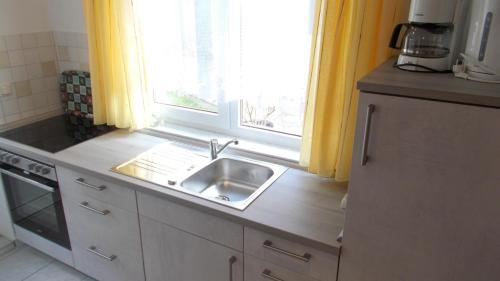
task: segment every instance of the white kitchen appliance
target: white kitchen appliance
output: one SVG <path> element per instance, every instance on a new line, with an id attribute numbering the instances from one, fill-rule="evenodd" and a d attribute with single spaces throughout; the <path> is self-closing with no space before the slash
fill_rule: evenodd
<path id="1" fill-rule="evenodd" d="M 462 57 L 454 68 L 455 75 L 460 78 L 483 82 L 500 83 L 500 0 L 474 0 L 471 7 L 470 22 L 466 47 L 465 52 Z"/>
<path id="2" fill-rule="evenodd" d="M 398 24 L 395 28 L 391 39 L 390 48 L 402 50 L 395 65 L 394 66 L 404 70 L 420 72 L 450 72 L 452 65 L 456 60 L 464 44 L 464 39 L 463 32 L 467 17 L 467 11 L 470 0 L 412 0 L 410 10 L 409 19 L 409 23 Z M 400 41 L 399 39 L 404 26 L 406 30 Z"/>

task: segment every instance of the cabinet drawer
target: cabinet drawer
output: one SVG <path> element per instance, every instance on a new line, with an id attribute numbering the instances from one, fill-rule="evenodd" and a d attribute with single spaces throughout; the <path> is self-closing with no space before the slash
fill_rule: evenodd
<path id="1" fill-rule="evenodd" d="M 208 240 L 216 242 L 240 251 L 243 249 L 243 227 L 240 225 L 184 206 L 143 193 L 137 192 L 139 213 L 144 216 L 183 230 L 190 233 L 200 236 Z"/>
<path id="2" fill-rule="evenodd" d="M 245 259 L 244 280 L 247 281 L 318 281 L 311 277 L 298 273 L 289 270 L 266 261 L 263 261 L 248 255 L 245 255 Z"/>
<path id="3" fill-rule="evenodd" d="M 338 263 L 338 256 L 309 247 L 283 238 L 250 228 L 245 227 L 245 240 L 244 242 L 245 254 L 249 254 L 261 260 L 268 261 L 291 271 L 305 275 L 323 281 L 332 281 L 336 279 Z"/>
<path id="4" fill-rule="evenodd" d="M 61 192 L 63 196 L 75 198 L 78 200 L 80 195 L 84 195 L 132 212 L 137 213 L 135 194 L 135 191 L 131 189 L 123 187 L 117 185 L 92 176 L 70 170 L 66 168 L 58 166 L 57 171 Z"/>
<path id="5" fill-rule="evenodd" d="M 69 197 L 63 196 L 63 202 L 71 241 L 75 264 L 77 269 L 99 280 L 144 280 L 138 217 L 137 213 L 133 213 L 99 201 L 87 196 L 81 195 L 79 200 Z M 114 256 L 115 258 L 111 261 L 87 250 L 91 247 L 96 247 L 96 251 L 105 256 Z"/>

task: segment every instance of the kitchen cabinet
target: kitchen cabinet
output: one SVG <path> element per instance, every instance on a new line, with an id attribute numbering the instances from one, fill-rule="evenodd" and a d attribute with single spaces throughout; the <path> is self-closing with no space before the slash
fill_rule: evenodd
<path id="1" fill-rule="evenodd" d="M 229 248 L 212 242 L 198 236 L 193 235 L 168 225 L 158 222 L 146 217 L 140 216 L 142 236 L 146 277 L 147 281 L 205 281 L 209 280 L 226 281 L 243 281 L 243 257 L 241 252 Z"/>
<path id="2" fill-rule="evenodd" d="M 268 275 L 276 277 L 280 276 L 286 280 L 304 280 L 311 279 L 323 281 L 335 281 L 337 276 L 338 256 L 333 254 L 303 245 L 287 239 L 248 227 L 245 227 L 245 242 L 244 246 L 245 252 L 245 257 L 252 256 L 256 258 L 253 263 L 246 259 L 245 262 L 245 275 L 247 279 L 253 280 Z M 255 267 L 265 267 L 258 276 L 255 273 Z M 248 267 L 247 269 L 247 261 L 249 262 Z M 266 274 L 267 270 L 270 273 Z"/>
<path id="3" fill-rule="evenodd" d="M 66 219 L 71 242 L 75 268 L 84 273 L 98 280 L 105 281 L 137 281 L 144 280 L 144 273 L 138 216 L 135 191 L 121 187 L 94 177 L 59 167 L 57 168 Z"/>
<path id="4" fill-rule="evenodd" d="M 445 280 L 464 281 L 468 280 L 483 281 L 496 280 L 500 274 L 498 263 L 500 259 L 500 203 L 500 175 L 498 165 L 500 158 L 500 109 L 453 103 L 367 93 L 361 93 L 360 97 L 345 227 L 339 273 L 339 281 L 372 281 L 376 280 L 393 281 L 441 281 Z"/>

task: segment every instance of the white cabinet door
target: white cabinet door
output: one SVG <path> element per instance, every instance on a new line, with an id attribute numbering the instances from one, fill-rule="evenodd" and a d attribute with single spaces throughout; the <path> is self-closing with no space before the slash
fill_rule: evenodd
<path id="1" fill-rule="evenodd" d="M 151 281 L 243 281 L 243 259 L 241 253 L 231 249 L 158 222 L 142 216 L 140 218 L 142 235 L 146 280 Z"/>
<path id="2" fill-rule="evenodd" d="M 398 97 L 361 93 L 345 228 L 339 274 L 339 281 L 422 281 L 441 281 L 445 280 L 464 281 L 482 281 L 499 280 L 500 270 L 500 109 L 488 108 Z M 369 133 L 365 136 L 369 105 L 374 105 Z M 363 146 L 365 142 L 367 162 L 362 166 Z"/>

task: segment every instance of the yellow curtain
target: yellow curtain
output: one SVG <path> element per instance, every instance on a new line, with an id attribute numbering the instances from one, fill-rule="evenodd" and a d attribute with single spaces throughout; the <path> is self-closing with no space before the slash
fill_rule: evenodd
<path id="1" fill-rule="evenodd" d="M 350 171 L 358 98 L 359 94 L 356 88 L 356 81 L 391 56 L 392 52 L 388 47 L 389 39 L 395 24 L 408 17 L 409 0 L 320 0 L 317 9 L 311 68 L 302 142 L 300 163 L 311 172 L 327 177 L 334 177 L 338 181 L 347 181 Z"/>
<path id="2" fill-rule="evenodd" d="M 92 83 L 94 120 L 96 124 L 105 124 L 114 125 L 120 128 L 140 129 L 148 125 L 151 120 L 149 114 L 152 100 L 146 86 L 143 55 L 140 37 L 137 31 L 136 24 L 133 14 L 132 0 L 83 0 L 89 46 L 90 68 Z"/>

